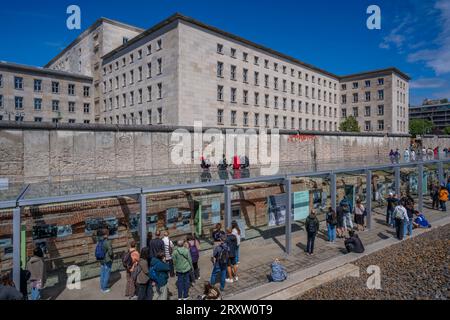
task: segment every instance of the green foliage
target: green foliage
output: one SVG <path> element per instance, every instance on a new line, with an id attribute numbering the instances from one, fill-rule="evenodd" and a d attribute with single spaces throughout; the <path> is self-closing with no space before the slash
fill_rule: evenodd
<path id="1" fill-rule="evenodd" d="M 353 116 L 349 116 L 340 124 L 339 129 L 342 132 L 360 132 L 361 130 L 359 125 L 357 121 Z"/>
<path id="2" fill-rule="evenodd" d="M 411 120 L 409 125 L 410 133 L 411 134 L 415 136 L 420 135 L 431 133 L 431 132 L 433 128 L 433 123 L 429 120 L 418 119 L 414 119 L 412 120 Z"/>

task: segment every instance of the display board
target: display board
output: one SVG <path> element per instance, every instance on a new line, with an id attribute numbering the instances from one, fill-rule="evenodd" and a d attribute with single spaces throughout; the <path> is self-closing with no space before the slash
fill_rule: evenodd
<path id="1" fill-rule="evenodd" d="M 278 226 L 283 225 L 285 224 L 286 212 L 286 194 L 280 194 L 282 195 L 278 195 L 270 196 L 268 198 L 268 216 L 269 220 L 268 222 L 268 226 Z"/>
<path id="2" fill-rule="evenodd" d="M 309 202 L 309 195 L 310 195 L 309 191 L 304 191 L 300 192 L 295 192 L 292 197 L 293 201 L 294 220 L 298 221 L 301 220 L 306 219 L 309 214 L 310 209 Z"/>

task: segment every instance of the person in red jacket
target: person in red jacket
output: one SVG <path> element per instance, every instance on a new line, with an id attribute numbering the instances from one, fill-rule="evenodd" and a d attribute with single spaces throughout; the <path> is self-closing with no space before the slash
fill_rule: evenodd
<path id="1" fill-rule="evenodd" d="M 239 170 L 241 166 L 240 165 L 240 160 L 239 156 L 235 155 L 233 158 L 233 169 L 235 170 Z"/>

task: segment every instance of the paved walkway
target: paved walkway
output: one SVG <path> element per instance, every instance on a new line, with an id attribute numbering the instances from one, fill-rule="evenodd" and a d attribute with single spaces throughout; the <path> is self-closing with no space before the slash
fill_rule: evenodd
<path id="1" fill-rule="evenodd" d="M 262 291 L 267 291 L 267 275 L 270 271 L 270 264 L 277 257 L 281 259 L 289 274 L 293 275 L 303 270 L 311 270 L 311 277 L 316 272 L 321 272 L 325 262 L 325 271 L 342 264 L 344 246 L 342 239 L 337 239 L 337 244 L 329 244 L 326 240 L 325 224 L 323 224 L 319 235 L 316 241 L 315 255 L 311 256 L 305 255 L 304 251 L 306 240 L 306 233 L 302 230 L 293 232 L 293 248 L 291 256 L 285 257 L 284 250 L 285 239 L 283 235 L 268 239 L 259 238 L 243 242 L 241 246 L 241 262 L 239 266 L 239 281 L 232 284 L 227 283 L 224 294 L 226 299 L 254 299 L 263 297 Z M 111 280 L 111 292 L 107 294 L 99 293 L 99 278 L 83 281 L 81 290 L 70 290 L 63 288 L 53 290 L 48 292 L 52 299 L 65 300 L 121 300 L 126 299 L 124 296 L 126 280 L 124 273 L 113 273 Z M 373 248 L 391 245 L 397 241 L 385 241 L 383 246 L 383 240 L 393 238 L 395 234 L 393 229 L 385 225 L 384 208 L 375 208 L 373 228 L 369 231 L 360 232 L 359 235 L 366 247 Z M 211 250 L 202 253 L 199 263 L 201 274 L 201 278 L 190 291 L 190 296 L 195 299 L 201 292 L 204 281 L 209 279 L 212 266 L 210 260 Z M 450 217 L 450 214 L 434 210 L 426 209 L 425 214 L 431 223 Z M 177 293 L 175 283 L 176 278 L 172 278 L 169 282 L 169 289 L 173 294 L 170 299 L 177 299 Z M 318 266 L 314 272 L 314 266 Z"/>

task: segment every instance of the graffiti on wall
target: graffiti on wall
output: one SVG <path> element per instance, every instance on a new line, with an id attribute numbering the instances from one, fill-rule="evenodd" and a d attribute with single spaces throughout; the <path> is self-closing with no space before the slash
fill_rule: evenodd
<path id="1" fill-rule="evenodd" d="M 295 143 L 302 142 L 313 141 L 317 139 L 317 136 L 314 135 L 310 135 L 298 134 L 296 135 L 292 135 L 288 137 L 288 143 Z"/>

